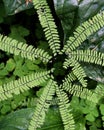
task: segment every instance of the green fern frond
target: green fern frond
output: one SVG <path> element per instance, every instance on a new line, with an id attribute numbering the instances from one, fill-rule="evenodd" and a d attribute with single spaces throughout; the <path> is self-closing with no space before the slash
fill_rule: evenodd
<path id="1" fill-rule="evenodd" d="M 0 35 L 0 49 L 4 51 L 8 52 L 15 55 L 19 55 L 24 58 L 27 58 L 31 60 L 34 60 L 38 58 L 42 60 L 43 62 L 47 62 L 52 58 L 48 53 L 41 49 L 37 49 L 39 48 L 35 49 L 31 44 L 30 46 L 27 44 L 21 43 L 23 42 L 18 42 L 18 41 L 13 39 L 6 36 Z"/>
<path id="2" fill-rule="evenodd" d="M 70 59 L 70 57 L 75 60 L 85 62 L 93 63 L 104 66 L 104 53 L 102 53 L 92 50 L 78 50 L 74 51 L 69 54 L 69 57 L 68 62 Z"/>
<path id="3" fill-rule="evenodd" d="M 46 38 L 48 41 L 49 45 L 52 50 L 54 55 L 56 55 L 57 51 L 58 53 L 60 49 L 60 42 L 58 33 L 56 28 L 57 28 L 54 21 L 52 14 L 48 5 L 46 1 L 47 0 L 33 0 L 33 2 L 34 6 L 37 11 L 37 13 L 39 17 L 40 22 L 42 26 L 43 30 L 45 33 Z"/>
<path id="4" fill-rule="evenodd" d="M 88 88 L 83 88 L 82 86 L 70 83 L 66 82 L 66 84 L 65 82 L 63 86 L 62 84 L 63 91 L 64 90 L 68 92 L 70 93 L 68 94 L 73 94 L 73 95 L 81 98 L 86 99 L 95 103 L 99 103 L 97 102 L 99 101 L 98 94 L 96 94 L 96 93 L 92 91 L 87 89 Z"/>
<path id="5" fill-rule="evenodd" d="M 63 86 L 65 82 L 66 83 L 69 82 L 70 83 L 76 80 L 77 79 L 75 75 L 74 76 L 73 72 L 70 72 L 65 78 L 63 81 Z"/>
<path id="6" fill-rule="evenodd" d="M 59 100 L 59 104 L 58 102 L 60 111 L 64 126 L 65 130 L 74 130 L 75 128 L 75 123 L 73 117 L 73 116 L 69 110 L 69 104 L 70 106 L 69 101 L 69 100 L 66 94 L 64 94 L 66 93 L 62 91 L 62 90 L 57 87 L 56 90 L 57 95 Z"/>
<path id="7" fill-rule="evenodd" d="M 63 83 L 59 86 L 63 86 L 60 88 L 62 88 L 66 91 L 69 91 L 69 88 L 65 86 L 67 86 L 68 84 L 68 87 L 70 83 L 72 83 L 78 78 L 72 73 L 74 72 L 70 72 L 65 78 L 66 79 L 62 80 Z"/>
<path id="8" fill-rule="evenodd" d="M 18 95 L 19 94 L 22 92 L 23 92 L 32 88 L 38 85 L 40 85 L 40 84 L 45 82 L 49 79 L 50 79 L 49 73 L 51 72 L 49 71 L 45 71 L 41 72 L 37 72 L 27 76 L 21 77 L 20 79 L 13 81 L 10 82 L 6 84 L 4 84 L 1 86 L 0 87 L 0 101 L 13 97 L 14 94 Z"/>
<path id="9" fill-rule="evenodd" d="M 100 29 L 100 28 L 104 26 L 104 12 L 100 13 L 102 14 L 98 14 L 91 19 L 83 23 L 81 26 L 77 27 L 74 33 L 74 36 L 70 37 L 69 38 L 66 45 L 64 46 L 63 50 L 65 53 L 69 53 L 74 50 L 80 45 L 81 45 L 82 42 L 86 40 L 88 36 L 89 36 Z"/>
<path id="10" fill-rule="evenodd" d="M 55 87 L 57 86 L 56 82 L 51 79 L 50 79 L 48 83 L 44 89 L 42 94 L 40 98 L 36 108 L 35 111 L 35 112 L 30 122 L 29 129 L 30 130 L 35 130 L 40 127 L 42 126 L 40 125 L 43 125 L 45 119 L 45 115 L 50 105 L 51 104 L 47 102 L 52 100 L 52 97 L 55 93 Z"/>
<path id="11" fill-rule="evenodd" d="M 86 76 L 86 75 L 83 69 L 79 63 L 75 60 L 71 58 L 70 59 L 66 59 L 66 61 L 64 63 L 64 68 L 66 68 L 70 66 L 73 67 L 72 70 L 73 74 L 77 77 L 79 81 L 82 85 L 84 87 L 88 86 L 87 85 L 87 81 L 84 79 Z"/>
<path id="12" fill-rule="evenodd" d="M 99 82 L 94 92 L 98 95 L 99 95 L 99 99 L 100 98 L 104 97 L 104 84 L 100 83 Z"/>

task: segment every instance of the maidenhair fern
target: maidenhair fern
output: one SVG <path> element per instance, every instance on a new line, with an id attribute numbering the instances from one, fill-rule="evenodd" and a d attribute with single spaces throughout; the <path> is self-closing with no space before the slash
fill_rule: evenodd
<path id="1" fill-rule="evenodd" d="M 70 62 L 70 58 L 71 56 L 73 60 L 74 59 L 78 61 L 81 61 L 93 63 L 104 66 L 104 53 L 101 53 L 94 50 L 76 50 L 78 51 L 73 51 L 73 52 L 69 54 L 69 58 L 68 58 Z"/>
<path id="2" fill-rule="evenodd" d="M 35 130 L 41 126 L 44 122 L 45 118 L 45 114 L 47 111 L 50 105 L 48 102 L 49 101 L 53 100 L 52 99 L 52 97 L 55 93 L 55 87 L 57 87 L 57 86 L 56 82 L 51 79 L 50 79 L 47 84 L 46 87 L 45 87 L 43 92 L 38 103 L 34 114 L 32 119 L 30 123 L 29 129 L 31 130 Z"/>
<path id="3" fill-rule="evenodd" d="M 38 86 L 45 82 L 46 84 L 35 109 L 33 117 L 30 122 L 29 129 L 30 130 L 36 130 L 42 126 L 45 120 L 45 116 L 47 113 L 49 106 L 50 108 L 50 103 L 54 95 L 58 98 L 58 103 L 60 112 L 65 130 L 74 130 L 75 128 L 75 122 L 69 106 L 70 106 L 68 95 L 69 94 L 74 95 L 78 97 L 86 99 L 91 101 L 97 103 L 103 95 L 99 97 L 99 92 L 102 90 L 97 88 L 94 90 L 89 90 L 87 87 L 86 73 L 81 65 L 81 62 L 86 62 L 96 64 L 103 66 L 104 66 L 104 54 L 100 52 L 98 52 L 94 50 L 81 50 L 77 49 L 83 42 L 89 36 L 104 26 L 104 13 L 98 14 L 91 19 L 85 22 L 80 26 L 76 28 L 75 33 L 74 31 L 73 36 L 69 37 L 69 38 L 65 45 L 64 45 L 62 51 L 60 48 L 61 44 L 59 38 L 56 25 L 55 24 L 50 8 L 47 3 L 46 0 L 33 0 L 33 4 L 36 11 L 38 15 L 39 19 L 47 40 L 47 43 L 52 51 L 52 52 L 53 53 L 49 54 L 42 49 L 35 48 L 32 46 L 25 43 L 22 43 L 8 37 L 0 35 L 0 48 L 1 50 L 15 55 L 19 55 L 24 58 L 30 59 L 32 61 L 39 58 L 42 62 L 49 63 L 49 66 L 51 63 L 53 67 L 55 63 L 57 63 L 58 56 L 63 56 L 63 58 L 66 53 L 66 57 L 64 60 L 63 64 L 63 68 L 66 69 L 66 74 L 62 82 L 58 80 L 60 75 L 56 76 L 54 76 L 54 74 L 55 68 L 51 70 L 47 70 L 43 72 L 37 72 L 30 75 L 28 75 L 17 80 L 15 80 L 1 86 L 0 87 L 0 101 L 7 99 L 11 97 L 15 94 L 19 94 L 38 85 Z M 54 57 L 51 56 L 53 55 Z M 49 67 L 45 68 L 46 69 Z"/>
<path id="4" fill-rule="evenodd" d="M 3 100 L 7 99 L 13 96 L 13 94 L 17 94 L 16 95 L 21 93 L 22 92 L 23 92 L 29 89 L 34 87 L 35 86 L 40 85 L 40 84 L 45 82 L 50 78 L 49 73 L 51 72 L 47 71 L 43 71 L 45 72 L 39 72 L 29 75 L 22 77 L 20 79 L 13 81 L 10 82 L 6 84 L 4 84 L 1 86 L 0 87 L 0 101 Z"/>
<path id="5" fill-rule="evenodd" d="M 81 26 L 77 27 L 74 33 L 73 32 L 74 36 L 73 37 L 69 37 L 69 38 L 66 45 L 64 46 L 63 51 L 67 53 L 72 51 L 76 49 L 78 46 L 82 44 L 82 42 L 86 40 L 86 38 L 92 34 L 97 31 L 102 27 L 104 26 L 104 13 L 103 11 L 101 15 L 101 13 L 99 14 L 98 14 L 92 18 L 92 20 L 87 21 L 82 24 Z"/>
<path id="6" fill-rule="evenodd" d="M 9 38 L 5 36 L 5 37 L 1 35 L 0 36 L 0 49 L 4 51 L 8 52 L 15 55 L 19 55 L 24 58 L 27 58 L 31 60 L 36 60 L 34 59 L 40 58 L 43 62 L 47 62 L 52 58 L 48 53 L 41 49 L 35 48 L 37 49 L 33 48 L 33 47 L 32 45 L 28 46 L 28 44 L 22 43 L 17 41 L 17 40 L 10 38 Z"/>
<path id="7" fill-rule="evenodd" d="M 69 59 L 71 60 L 66 60 L 64 63 L 64 67 L 66 68 L 70 66 L 74 68 L 72 68 L 73 73 L 78 79 L 80 83 L 81 83 L 83 87 L 86 87 L 87 85 L 87 83 L 85 79 L 83 79 L 87 76 L 86 75 L 83 69 L 79 63 L 75 60 L 72 58 Z"/>
<path id="8" fill-rule="evenodd" d="M 74 130 L 75 128 L 75 122 L 74 121 L 73 116 L 69 110 L 69 104 L 70 106 L 69 102 L 68 97 L 65 92 L 61 91 L 63 90 L 57 87 L 56 90 L 57 95 L 59 100 L 59 107 L 63 122 L 65 130 L 71 130 L 69 129 Z"/>
<path id="9" fill-rule="evenodd" d="M 54 24 L 54 20 L 51 13 L 50 9 L 47 4 L 46 0 L 34 0 L 33 2 L 34 6 L 37 11 L 39 18 L 41 24 L 45 33 L 46 38 L 48 41 L 50 47 L 53 51 L 53 54 L 56 55 L 57 53 L 58 51 L 59 53 L 60 48 L 60 44 L 58 32 L 57 33 L 55 22 Z"/>

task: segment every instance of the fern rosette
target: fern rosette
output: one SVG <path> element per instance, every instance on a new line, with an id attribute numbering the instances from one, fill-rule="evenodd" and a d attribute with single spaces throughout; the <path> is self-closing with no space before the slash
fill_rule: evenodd
<path id="1" fill-rule="evenodd" d="M 26 58 L 32 61 L 34 61 L 37 59 L 41 60 L 41 61 L 47 65 L 46 67 L 45 65 L 45 71 L 34 72 L 34 73 L 24 76 L 18 79 L 2 85 L 0 87 L 0 101 L 10 98 L 32 88 L 36 86 L 38 86 L 45 82 L 46 85 L 44 86 L 43 91 L 39 99 L 32 118 L 28 129 L 31 130 L 36 130 L 39 128 L 41 128 L 45 120 L 45 116 L 51 104 L 52 103 L 48 103 L 51 102 L 53 97 L 57 97 L 59 101 L 58 104 L 64 127 L 65 130 L 75 130 L 75 123 L 74 118 L 69 106 L 70 106 L 70 101 L 68 95 L 73 95 L 82 98 L 86 100 L 90 100 L 91 102 L 98 103 L 101 97 L 99 94 L 100 90 L 98 88 L 94 90 L 89 90 L 87 87 L 87 76 L 81 64 L 81 62 L 86 62 L 99 65 L 104 66 L 104 54 L 100 52 L 93 50 L 88 50 L 90 49 L 84 50 L 78 49 L 78 48 L 87 38 L 88 37 L 98 30 L 104 26 L 104 13 L 100 14 L 98 14 L 91 19 L 83 23 L 82 24 L 82 25 L 77 27 L 73 34 L 73 36 L 69 37 L 69 38 L 64 46 L 63 44 L 63 49 L 60 48 L 61 45 L 56 25 L 49 6 L 46 0 L 33 0 L 33 4 L 36 11 L 38 15 L 39 20 L 44 32 L 47 42 L 48 43 L 51 50 L 51 54 L 50 54 L 43 49 L 35 48 L 31 45 L 26 44 L 13 39 L 6 36 L 0 35 L 0 48 L 1 50 L 12 54 L 21 56 L 22 58 Z M 55 75 L 55 70 L 56 68 L 49 70 L 51 68 L 47 66 L 51 64 L 52 68 L 58 61 L 60 56 L 66 57 L 63 61 L 63 66 L 61 66 L 64 71 L 65 69 L 65 73 L 66 75 L 63 79 L 63 77 L 59 80 L 60 75 Z"/>

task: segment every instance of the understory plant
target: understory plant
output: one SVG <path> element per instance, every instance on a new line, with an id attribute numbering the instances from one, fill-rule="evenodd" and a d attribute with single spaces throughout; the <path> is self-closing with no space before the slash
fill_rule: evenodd
<path id="1" fill-rule="evenodd" d="M 46 0 L 33 0 L 33 5 L 36 10 L 39 20 L 44 32 L 47 41 L 48 47 L 48 52 L 41 48 L 35 48 L 34 46 L 23 43 L 11 38 L 7 36 L 0 35 L 0 50 L 4 51 L 14 55 L 18 55 L 23 58 L 30 60 L 33 62 L 38 59 L 45 64 L 40 71 L 36 72 L 32 72 L 32 73 L 25 76 L 21 76 L 21 77 L 4 84 L 0 86 L 0 101 L 6 100 L 14 96 L 14 95 L 18 95 L 28 90 L 37 86 L 45 86 L 41 93 L 37 104 L 32 117 L 29 125 L 28 130 L 36 130 L 39 128 L 41 128 L 45 121 L 45 117 L 53 99 L 57 97 L 57 102 L 64 127 L 65 130 L 74 130 L 76 126 L 74 117 L 74 113 L 72 112 L 72 108 L 70 104 L 71 100 L 71 96 L 76 96 L 89 101 L 97 105 L 104 95 L 103 90 L 103 84 L 98 85 L 95 89 L 88 89 L 87 76 L 83 68 L 82 63 L 96 64 L 97 65 L 104 66 L 104 54 L 100 52 L 96 51 L 96 49 L 88 49 L 84 50 L 80 49 L 80 45 L 90 36 L 104 26 L 104 12 L 101 12 L 85 22 L 76 28 L 71 37 L 69 37 L 65 44 L 61 43 L 57 28 L 49 6 L 48 5 Z M 44 45 L 46 47 L 46 41 Z M 58 74 L 56 72 L 58 68 Z"/>

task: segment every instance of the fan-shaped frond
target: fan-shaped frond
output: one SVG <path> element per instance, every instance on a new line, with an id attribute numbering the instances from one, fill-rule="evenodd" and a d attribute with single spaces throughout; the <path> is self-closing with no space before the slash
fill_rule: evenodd
<path id="1" fill-rule="evenodd" d="M 66 68 L 70 66 L 73 67 L 72 70 L 73 74 L 77 77 L 79 81 L 82 85 L 84 87 L 88 86 L 87 85 L 87 81 L 84 79 L 86 76 L 86 75 L 83 69 L 79 63 L 75 60 L 71 58 L 70 59 L 66 59 L 66 61 L 64 63 L 64 68 Z"/>
<path id="2" fill-rule="evenodd" d="M 84 22 L 81 26 L 77 27 L 74 33 L 74 36 L 70 37 L 69 38 L 66 45 L 64 47 L 63 51 L 67 53 L 69 53 L 74 50 L 80 45 L 81 45 L 82 42 L 86 40 L 88 36 L 89 36 L 100 29 L 100 28 L 104 26 L 104 12 L 100 14 L 98 14 L 88 21 Z"/>
<path id="3" fill-rule="evenodd" d="M 23 92 L 32 88 L 35 86 L 40 85 L 40 84 L 45 82 L 49 79 L 50 79 L 49 73 L 51 72 L 49 71 L 45 71 L 41 72 L 37 72 L 27 76 L 21 77 L 20 79 L 13 81 L 10 82 L 6 84 L 4 84 L 1 86 L 0 87 L 0 101 L 3 100 L 13 97 L 14 94 L 16 94 L 16 95 L 21 93 L 22 92 Z"/>
<path id="4" fill-rule="evenodd" d="M 47 0 L 33 0 L 33 2 L 34 6 L 37 11 L 39 18 L 41 24 L 45 33 L 46 38 L 48 41 L 50 47 L 53 51 L 53 53 L 55 56 L 58 51 L 59 53 L 60 45 L 59 36 L 56 28 L 57 28 L 54 22 L 54 20 L 52 16 L 52 14 L 48 5 L 46 1 Z"/>
<path id="5" fill-rule="evenodd" d="M 6 36 L 0 35 L 0 49 L 4 51 L 8 52 L 15 55 L 19 55 L 24 58 L 27 58 L 31 60 L 36 60 L 34 59 L 39 58 L 44 62 L 48 62 L 51 58 L 48 53 L 41 49 L 37 49 L 39 48 L 35 49 L 31 44 L 30 46 L 27 44 L 21 43 L 23 42 L 18 42 L 18 41 L 13 39 Z"/>
<path id="6" fill-rule="evenodd" d="M 73 116 L 69 110 L 69 104 L 70 106 L 69 101 L 69 100 L 67 96 L 68 95 L 64 93 L 66 92 L 64 92 L 59 88 L 57 86 L 56 91 L 59 101 L 58 105 L 59 103 L 59 107 L 60 111 L 64 126 L 65 130 L 74 130 L 75 128 L 75 123 L 73 117 Z"/>
<path id="7" fill-rule="evenodd" d="M 92 50 L 78 50 L 74 51 L 69 54 L 69 58 L 68 61 L 70 61 L 70 57 L 74 60 L 86 62 L 93 63 L 104 66 L 104 53 L 102 53 Z"/>
<path id="8" fill-rule="evenodd" d="M 51 79 L 50 79 L 48 83 L 44 89 L 42 94 L 40 98 L 36 108 L 35 111 L 34 115 L 33 116 L 31 122 L 30 120 L 29 130 L 35 130 L 40 127 L 41 127 L 41 126 L 44 122 L 46 112 L 48 109 L 50 105 L 51 104 L 47 102 L 52 100 L 52 97 L 55 93 L 55 87 L 57 86 L 56 82 Z"/>

